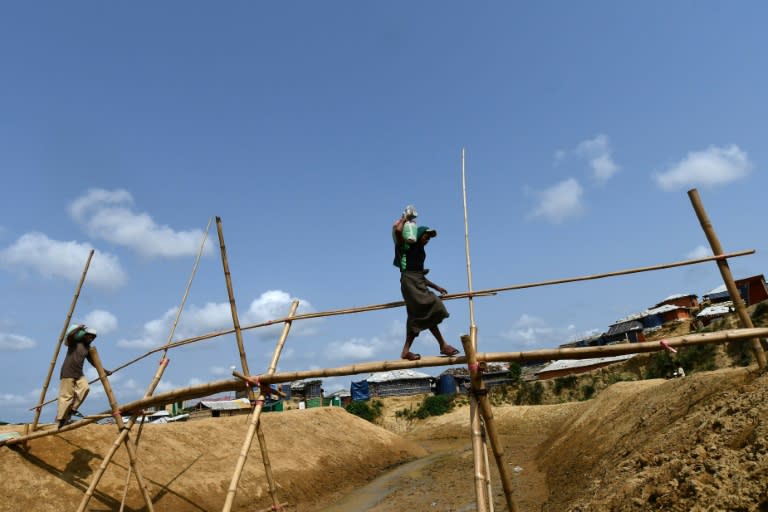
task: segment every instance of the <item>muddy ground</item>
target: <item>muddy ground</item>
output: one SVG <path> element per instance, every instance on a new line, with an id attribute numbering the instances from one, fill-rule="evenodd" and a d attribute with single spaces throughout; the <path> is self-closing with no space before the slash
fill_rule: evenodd
<path id="1" fill-rule="evenodd" d="M 505 449 L 505 462 L 512 470 L 515 497 L 520 511 L 768 511 L 768 376 L 756 374 L 754 367 L 697 373 L 681 379 L 616 382 L 590 400 L 538 406 L 495 406 L 494 417 Z M 461 407 L 448 414 L 413 423 L 395 417 L 393 412 L 411 404 L 414 398 L 389 401 L 381 428 L 334 407 L 265 414 L 262 423 L 280 499 L 287 511 L 366 510 L 378 512 L 475 510 L 469 407 Z M 140 468 L 157 511 L 221 511 L 248 425 L 247 416 L 144 426 L 139 443 Z M 48 511 L 77 510 L 90 481 L 115 438 L 115 425 L 92 425 L 82 429 L 33 441 L 28 452 L 16 448 L 0 447 L 0 511 Z M 233 510 L 252 512 L 271 505 L 258 444 L 253 442 Z M 88 511 L 119 511 L 127 473 L 126 449 L 121 448 L 93 494 Z M 363 501 L 354 501 L 368 482 L 398 466 L 384 487 L 379 487 Z M 142 510 L 143 502 L 134 479 L 129 486 L 125 510 Z M 498 476 L 493 470 L 495 510 L 506 510 Z M 0 431 L 15 430 L 10 424 Z"/>

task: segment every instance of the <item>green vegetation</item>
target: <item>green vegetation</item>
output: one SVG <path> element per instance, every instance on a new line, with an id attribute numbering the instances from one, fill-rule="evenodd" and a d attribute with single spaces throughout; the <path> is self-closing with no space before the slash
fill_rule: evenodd
<path id="1" fill-rule="evenodd" d="M 581 387 L 582 396 L 584 400 L 588 400 L 594 396 L 596 390 L 594 385 L 592 384 L 586 384 Z"/>
<path id="2" fill-rule="evenodd" d="M 516 405 L 538 405 L 542 403 L 544 387 L 541 381 L 536 381 L 532 383 L 526 382 L 522 382 L 519 387 L 515 400 Z"/>
<path id="3" fill-rule="evenodd" d="M 509 377 L 512 384 L 518 384 L 520 381 L 522 370 L 521 366 L 515 362 L 509 362 Z"/>
<path id="4" fill-rule="evenodd" d="M 424 419 L 430 416 L 439 416 L 450 412 L 454 407 L 455 394 L 447 394 L 445 395 L 435 395 L 426 397 L 417 410 L 409 409 L 403 409 L 395 412 L 396 418 L 402 418 L 410 420 L 415 419 Z"/>
<path id="5" fill-rule="evenodd" d="M 554 393 L 559 395 L 564 388 L 572 389 L 575 388 L 577 381 L 577 377 L 574 375 L 567 375 L 569 376 L 555 378 L 554 383 Z"/>
<path id="6" fill-rule="evenodd" d="M 373 400 L 370 404 L 366 401 L 354 401 L 345 407 L 348 412 L 373 423 L 381 414 L 384 403 L 379 400 Z"/>

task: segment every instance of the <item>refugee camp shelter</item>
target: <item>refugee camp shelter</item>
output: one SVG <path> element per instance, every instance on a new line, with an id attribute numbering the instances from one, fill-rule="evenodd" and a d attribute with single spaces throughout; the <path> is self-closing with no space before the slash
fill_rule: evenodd
<path id="1" fill-rule="evenodd" d="M 768 288 L 763 274 L 756 275 L 735 280 L 736 286 L 740 293 L 742 299 L 748 307 L 749 306 L 768 299 Z M 725 286 L 726 285 L 720 285 L 703 296 L 704 302 L 714 304 L 731 300 L 730 295 Z"/>
<path id="2" fill-rule="evenodd" d="M 211 417 L 216 417 L 231 416 L 243 414 L 249 414 L 251 410 L 251 402 L 246 398 L 237 398 L 232 400 L 228 399 L 224 399 L 202 400 L 198 402 L 190 413 L 190 417 L 195 418 L 210 416 Z"/>
<path id="3" fill-rule="evenodd" d="M 586 372 L 609 365 L 627 360 L 635 356 L 632 354 L 627 354 L 612 357 L 594 358 L 578 360 L 559 360 L 553 361 L 542 369 L 537 372 L 538 379 L 543 380 L 567 376 Z"/>
<path id="4" fill-rule="evenodd" d="M 708 306 L 701 310 L 696 316 L 697 319 L 701 321 L 702 325 L 705 326 L 717 319 L 727 315 L 735 310 L 732 301 L 728 301 L 726 302 L 722 302 Z"/>
<path id="5" fill-rule="evenodd" d="M 387 372 L 374 373 L 366 380 L 368 384 L 370 397 L 405 396 L 432 392 L 432 383 L 436 380 L 432 376 L 412 370 L 394 370 Z"/>
<path id="6" fill-rule="evenodd" d="M 699 306 L 698 296 L 695 294 L 674 294 L 657 303 L 654 307 L 658 307 L 666 305 L 671 305 L 683 308 L 698 308 Z"/>
<path id="7" fill-rule="evenodd" d="M 322 380 L 308 380 L 304 381 L 297 381 L 290 384 L 290 397 L 301 400 L 308 400 L 314 398 L 320 398 L 322 395 Z"/>

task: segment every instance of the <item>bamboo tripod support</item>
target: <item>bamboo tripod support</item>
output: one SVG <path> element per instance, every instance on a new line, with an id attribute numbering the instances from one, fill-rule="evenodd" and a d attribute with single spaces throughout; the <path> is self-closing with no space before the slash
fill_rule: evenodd
<path id="1" fill-rule="evenodd" d="M 250 374 L 243 341 L 232 282 L 224 238 L 221 217 L 216 217 L 217 230 L 220 246 L 220 252 L 226 284 L 235 334 L 242 370 L 245 375 Z M 279 510 L 280 502 L 277 496 L 277 487 L 272 472 L 266 441 L 261 428 L 260 423 L 257 422 L 256 427 L 262 458 L 268 483 L 269 491 L 275 510 Z M 256 396 L 252 388 L 248 387 L 248 398 L 251 403 L 255 404 Z"/>
<path id="2" fill-rule="evenodd" d="M 726 259 L 719 259 L 717 264 L 725 285 L 733 302 L 736 311 L 743 328 L 754 328 L 753 324 L 740 293 L 733 278 L 730 268 Z M 712 249 L 714 255 L 721 256 L 724 252 L 714 229 L 704 208 L 698 193 L 697 189 L 692 189 L 687 192 L 698 219 Z M 762 371 L 766 371 L 766 356 L 758 338 L 750 340 L 752 352 L 756 359 L 759 367 Z"/>
<path id="3" fill-rule="evenodd" d="M 260 415 L 262 411 L 265 398 L 264 393 L 261 388 L 261 380 L 257 377 L 249 380 L 260 388 L 259 395 L 251 415 L 250 425 L 242 446 L 233 476 L 227 494 L 222 512 L 230 512 L 232 507 L 242 473 L 254 435 L 260 423 Z M 266 375 L 274 375 L 279 358 L 291 327 L 291 321 L 286 321 L 279 339 L 274 350 L 271 362 L 267 370 Z M 289 314 L 289 318 L 293 315 L 298 307 L 298 301 L 293 301 Z M 276 510 L 281 510 L 281 506 L 279 502 L 274 505 Z"/>
<path id="4" fill-rule="evenodd" d="M 89 351 L 92 360 L 101 380 L 106 395 L 110 404 L 120 434 L 112 447 L 111 454 L 113 455 L 119 445 L 124 444 L 128 453 L 130 464 L 149 512 L 153 512 L 153 507 L 152 500 L 142 475 L 138 467 L 137 455 L 134 446 L 130 443 L 129 434 L 129 428 L 126 428 L 117 402 L 97 351 L 95 347 L 91 347 Z M 104 472 L 111 459 L 111 455 L 109 458 L 105 457 L 97 472 L 99 478 L 94 478 L 78 508 L 78 512 L 84 512 L 90 499 L 101 476 Z"/>
<path id="5" fill-rule="evenodd" d="M 89 500 L 121 442 L 125 441 L 129 433 L 134 426 L 138 418 L 138 414 L 133 414 L 127 425 L 122 429 L 111 449 L 104 458 L 99 470 L 94 476 L 87 492 L 81 505 L 83 511 Z M 194 264 L 175 318 L 168 336 L 169 342 L 172 338 L 183 310 L 202 255 L 210 226 L 211 221 L 209 218 Z M 164 351 L 155 374 L 144 395 L 144 399 L 151 398 L 163 375 L 169 363 L 167 351 Z M 133 465 L 128 468 L 127 482 L 121 502 L 121 509 L 123 508 Z M 119 416 L 119 424 L 123 424 L 122 413 L 118 407 L 116 421 Z M 140 437 L 140 432 L 135 441 L 137 450 Z M 144 427 L 142 422 L 140 430 Z M 133 409 L 122 409 L 124 411 Z M 115 413 L 113 406 L 113 414 Z"/>
<path id="6" fill-rule="evenodd" d="M 68 329 L 73 314 L 94 253 L 94 249 L 90 249 L 84 268 L 77 286 L 71 303 L 52 358 L 49 367 L 47 375 L 42 388 L 38 405 L 34 408 L 35 414 L 30 431 L 34 432 L 37 428 L 41 411 L 44 404 L 47 391 L 58 357 L 60 350 Z"/>

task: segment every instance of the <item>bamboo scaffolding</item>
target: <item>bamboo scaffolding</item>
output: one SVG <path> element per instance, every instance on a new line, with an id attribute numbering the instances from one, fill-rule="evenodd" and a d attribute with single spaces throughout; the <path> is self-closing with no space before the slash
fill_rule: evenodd
<path id="1" fill-rule="evenodd" d="M 217 216 L 216 219 L 218 238 L 219 237 L 221 259 L 224 273 L 237 345 L 243 374 L 250 374 L 243 341 L 229 266 L 224 238 L 221 218 Z M 268 484 L 269 491 L 274 507 L 279 508 L 280 501 L 277 497 L 277 487 L 272 472 L 266 440 L 264 436 L 259 422 L 257 420 L 256 425 L 256 430 L 263 463 Z M 248 387 L 248 398 L 251 404 L 255 404 L 256 397 L 252 388 Z"/>
<path id="2" fill-rule="evenodd" d="M 31 431 L 36 431 L 42 408 L 45 404 L 45 399 L 48 387 L 53 374 L 60 350 L 70 324 L 71 320 L 73 314 L 94 253 L 93 248 L 89 252 L 85 265 L 78 283 L 73 297 L 62 329 L 52 358 L 50 362 L 48 372 L 43 385 L 38 403 L 38 405 L 34 407 L 35 413 L 31 428 Z"/>
<path id="3" fill-rule="evenodd" d="M 523 352 L 480 352 L 476 354 L 478 362 L 520 362 L 543 361 L 562 359 L 585 359 L 655 352 L 666 349 L 657 341 L 628 343 L 595 347 L 546 349 Z M 466 356 L 440 357 L 424 357 L 417 361 L 380 361 L 333 368 L 247 376 L 253 380 L 258 379 L 261 384 L 271 384 L 323 377 L 343 376 L 411 368 L 447 366 L 466 363 Z M 247 384 L 239 379 L 226 379 L 185 387 L 123 404 L 120 408 L 121 412 L 139 411 L 149 407 L 170 403 L 176 401 L 198 398 L 226 391 L 246 391 Z M 768 337 L 768 328 L 742 328 L 706 333 L 693 334 L 667 338 L 663 341 L 672 348 L 680 348 L 711 344 L 722 344 L 752 338 Z M 29 440 L 74 430 L 95 422 L 101 417 L 97 415 L 76 422 L 59 429 L 38 430 L 26 436 L 10 439 L 0 440 L 0 446 L 16 444 Z"/>
<path id="4" fill-rule="evenodd" d="M 249 428 L 243 443 L 236 466 L 234 474 L 229 486 L 222 512 L 230 512 L 232 507 L 242 473 L 253 438 L 260 422 L 260 415 L 262 411 L 265 398 L 261 385 L 260 377 L 253 379 L 248 379 L 254 384 L 259 385 L 259 395 L 252 413 Z M 285 322 L 282 332 L 275 347 L 271 361 L 266 373 L 267 376 L 274 375 L 282 350 L 292 325 L 290 320 Z M 288 319 L 298 309 L 299 301 L 293 301 L 290 309 Z M 274 510 L 282 510 L 279 500 L 275 503 L 273 495 L 273 504 Z"/>
<path id="5" fill-rule="evenodd" d="M 470 425 L 473 450 L 473 459 L 475 471 L 475 492 L 477 504 L 477 510 L 483 512 L 493 512 L 494 509 L 490 475 L 490 469 L 488 463 L 486 437 L 483 433 L 484 425 L 477 403 L 475 394 L 471 394 L 470 398 L 471 404 L 475 406 L 470 408 Z M 470 332 L 476 332 L 474 301 L 471 294 L 473 291 L 469 236 L 467 197 L 465 166 L 465 148 L 461 150 L 461 170 L 464 224 L 465 240 L 465 254 L 468 290 L 470 294 L 468 300 L 470 323 Z M 465 349 L 465 353 L 469 362 L 471 360 L 470 353 L 474 354 L 477 346 L 473 344 L 469 352 Z M 473 337 L 473 342 L 477 339 Z"/>
<path id="6" fill-rule="evenodd" d="M 755 253 L 754 248 L 730 253 L 649 266 L 633 268 L 598 274 L 534 282 L 487 289 L 471 292 L 454 293 L 443 296 L 442 300 L 452 300 L 473 297 L 483 297 L 492 296 L 502 292 L 598 279 L 651 271 L 660 270 L 750 255 Z M 154 349 L 115 368 L 112 373 L 119 371 L 146 358 L 155 353 L 234 333 L 234 329 L 227 329 L 187 338 L 163 345 Z M 398 301 L 367 306 L 311 313 L 304 313 L 296 316 L 292 321 L 303 320 L 388 309 L 405 306 L 403 301 Z M 278 318 L 259 323 L 241 326 L 242 331 L 269 326 L 285 322 L 288 318 Z M 48 405 L 56 400 L 50 400 L 40 406 Z M 95 379 L 89 383 L 95 383 L 99 379 Z"/>
<path id="7" fill-rule="evenodd" d="M 470 376 L 471 394 L 475 396 L 481 414 L 485 422 L 485 426 L 497 466 L 509 512 L 517 512 L 518 508 L 513 498 L 512 479 L 505 458 L 504 450 L 496 426 L 492 409 L 482 377 L 480 367 L 474 347 L 478 344 L 472 341 L 472 337 L 477 335 L 476 329 L 470 336 L 465 335 L 461 337 L 462 344 L 465 349 Z"/>
<path id="8" fill-rule="evenodd" d="M 98 373 L 113 413 L 118 430 L 126 435 L 117 436 L 120 442 L 116 440 L 114 445 L 124 444 L 128 453 L 129 461 L 145 503 L 149 512 L 153 512 L 153 507 L 152 500 L 138 465 L 137 455 L 134 447 L 130 442 L 117 401 L 115 398 L 112 388 L 97 351 L 95 347 L 91 347 L 89 350 L 90 357 Z M 84 512 L 96 486 L 91 484 L 86 492 L 84 498 L 81 502 L 78 512 Z M 94 478 L 94 482 L 97 482 L 109 463 L 109 459 L 105 458 L 98 470 L 99 478 Z"/>
<path id="9" fill-rule="evenodd" d="M 731 273 L 727 259 L 717 260 L 717 265 L 735 308 L 743 328 L 754 328 L 753 324 L 740 293 Z M 714 255 L 718 256 L 724 253 L 721 244 L 705 210 L 697 190 L 693 188 L 687 192 L 701 226 L 712 249 Z M 766 370 L 766 356 L 758 338 L 754 338 L 750 340 L 752 352 L 758 362 L 758 367 L 762 370 Z"/>
<path id="10" fill-rule="evenodd" d="M 619 276 L 691 265 L 754 254 L 754 248 L 725 254 L 718 256 L 711 256 L 649 266 L 632 268 L 604 273 L 534 282 L 487 289 L 477 291 L 448 294 L 440 298 L 444 301 L 467 298 L 492 296 L 502 292 L 583 281 Z M 393 302 L 320 312 L 298 314 L 292 321 L 306 320 L 334 316 L 367 312 L 401 307 L 405 305 L 404 301 Z M 113 373 L 143 359 L 156 352 L 218 337 L 235 333 L 234 329 L 227 329 L 183 339 L 154 349 L 116 368 Z M 269 326 L 285 322 L 288 318 L 279 318 L 240 327 L 242 331 Z"/>

